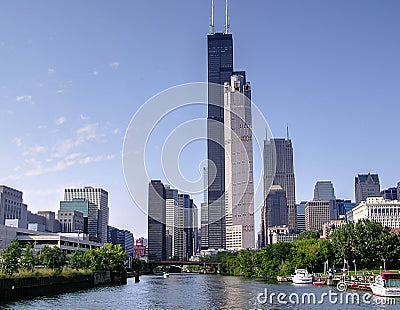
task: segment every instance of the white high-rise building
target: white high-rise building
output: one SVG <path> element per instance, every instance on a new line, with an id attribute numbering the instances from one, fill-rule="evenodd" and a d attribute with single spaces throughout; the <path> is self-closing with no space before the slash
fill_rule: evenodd
<path id="1" fill-rule="evenodd" d="M 175 252 L 177 239 L 177 236 L 179 232 L 178 221 L 178 190 L 169 188 L 171 187 L 167 185 L 165 186 L 166 192 L 166 229 L 167 239 L 169 235 L 171 239 L 171 248 L 167 248 L 167 260 L 175 256 Z"/>
<path id="2" fill-rule="evenodd" d="M 107 242 L 108 227 L 109 221 L 108 193 L 108 192 L 101 188 L 94 188 L 89 186 L 82 188 L 73 188 L 65 189 L 64 198 L 65 201 L 71 201 L 75 198 L 84 198 L 90 202 L 96 205 L 100 211 L 98 216 L 101 216 L 101 235 L 99 236 L 102 242 Z"/>
<path id="3" fill-rule="evenodd" d="M 224 115 L 225 157 L 225 194 L 226 216 L 226 249 L 231 250 L 236 250 L 250 248 L 255 248 L 254 213 L 253 157 L 251 106 L 251 91 L 250 84 L 246 82 L 245 72 L 231 76 L 231 83 L 225 83 L 224 88 Z"/>

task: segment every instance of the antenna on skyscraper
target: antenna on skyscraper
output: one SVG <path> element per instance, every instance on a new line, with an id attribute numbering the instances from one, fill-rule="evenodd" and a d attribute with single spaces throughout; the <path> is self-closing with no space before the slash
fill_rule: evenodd
<path id="1" fill-rule="evenodd" d="M 286 129 L 287 133 L 286 132 L 287 135 L 287 140 L 289 140 L 289 127 L 287 123 L 287 129 L 286 127 L 287 131 Z"/>
<path id="2" fill-rule="evenodd" d="M 225 29 L 225 33 L 228 34 L 229 32 L 230 25 L 229 24 L 228 6 L 228 0 L 226 0 L 226 20 Z"/>
<path id="3" fill-rule="evenodd" d="M 211 19 L 210 30 L 210 34 L 214 34 L 214 0 L 212 0 L 212 10 Z"/>

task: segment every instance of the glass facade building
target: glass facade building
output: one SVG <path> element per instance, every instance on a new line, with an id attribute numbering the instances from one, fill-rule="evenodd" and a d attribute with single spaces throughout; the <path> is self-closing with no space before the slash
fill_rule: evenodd
<path id="1" fill-rule="evenodd" d="M 208 35 L 208 109 L 207 132 L 207 144 L 208 160 L 213 163 L 208 168 L 208 235 L 208 242 L 205 242 L 209 248 L 219 249 L 225 248 L 226 242 L 225 211 L 225 162 L 224 139 L 224 101 L 223 86 L 225 82 L 229 82 L 233 72 L 233 39 L 231 34 L 225 33 L 214 33 Z"/>

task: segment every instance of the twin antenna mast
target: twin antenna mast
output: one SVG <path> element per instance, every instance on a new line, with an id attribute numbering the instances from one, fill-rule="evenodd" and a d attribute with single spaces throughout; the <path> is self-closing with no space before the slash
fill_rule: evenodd
<path id="1" fill-rule="evenodd" d="M 226 17 L 225 24 L 225 34 L 228 34 L 229 32 L 230 25 L 229 22 L 228 5 L 228 0 L 226 0 L 225 17 Z M 214 10 L 214 0 L 212 0 L 212 8 L 211 19 L 210 30 L 210 34 L 214 34 L 215 33 L 214 18 L 215 17 Z"/>

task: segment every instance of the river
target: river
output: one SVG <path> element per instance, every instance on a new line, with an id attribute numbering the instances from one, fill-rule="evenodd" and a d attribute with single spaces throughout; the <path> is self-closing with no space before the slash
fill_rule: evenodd
<path id="1" fill-rule="evenodd" d="M 358 292 L 359 303 L 351 290 L 340 294 L 337 290 L 324 287 L 315 287 L 311 285 L 296 286 L 290 283 L 278 284 L 270 284 L 249 279 L 212 275 L 182 274 L 171 274 L 169 278 L 165 278 L 154 276 L 141 276 L 141 283 L 134 283 L 134 279 L 128 279 L 128 284 L 120 286 L 105 286 L 87 290 L 47 297 L 41 297 L 34 299 L 11 303 L 0 306 L 4 309 L 136 309 L 270 309 L 371 309 L 399 309 L 400 299 L 391 300 L 387 299 L 377 299 L 366 292 Z M 315 305 L 311 296 L 311 305 L 307 298 L 312 295 L 316 298 Z M 279 302 L 276 296 L 281 293 Z"/>

